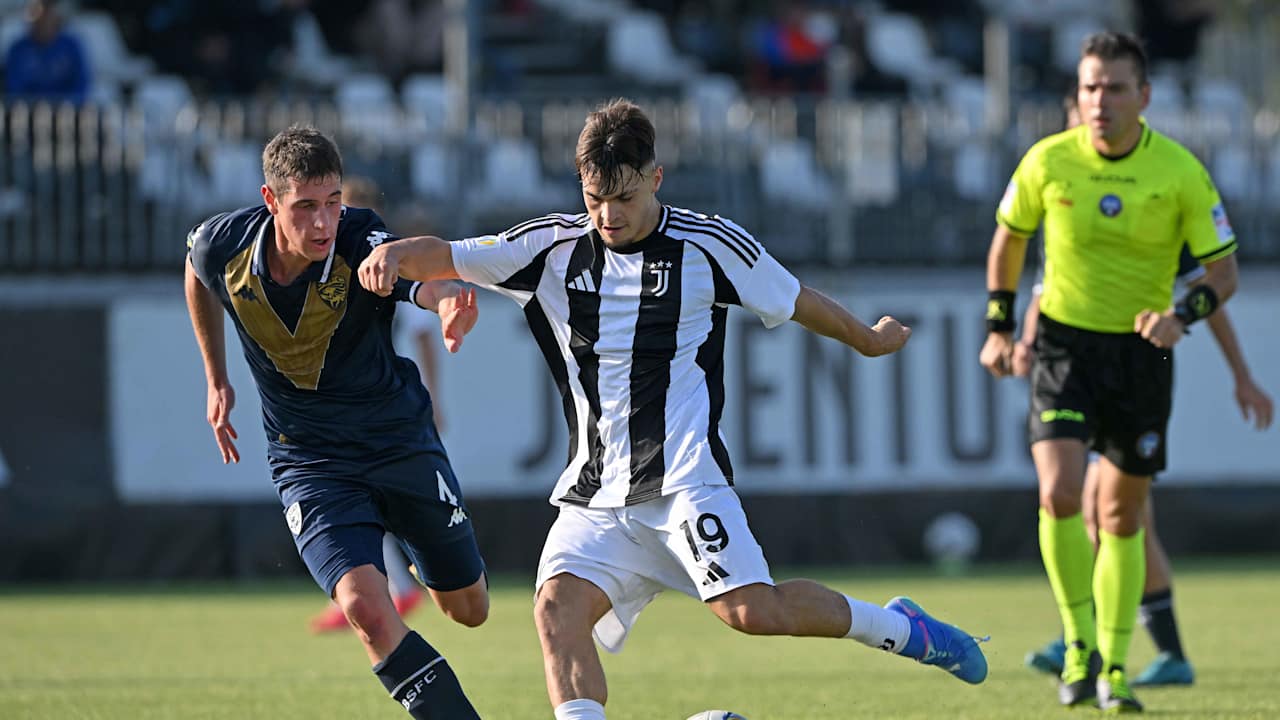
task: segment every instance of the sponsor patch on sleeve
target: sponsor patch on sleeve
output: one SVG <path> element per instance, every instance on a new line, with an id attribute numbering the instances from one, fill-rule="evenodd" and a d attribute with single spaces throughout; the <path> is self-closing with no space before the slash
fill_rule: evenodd
<path id="1" fill-rule="evenodd" d="M 1222 204 L 1218 203 L 1211 210 L 1214 224 L 1220 244 L 1230 241 L 1234 236 L 1234 232 L 1231 226 L 1226 212 Z"/>

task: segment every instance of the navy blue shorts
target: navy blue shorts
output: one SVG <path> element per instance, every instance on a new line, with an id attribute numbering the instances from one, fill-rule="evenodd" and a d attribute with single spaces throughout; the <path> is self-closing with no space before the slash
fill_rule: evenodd
<path id="1" fill-rule="evenodd" d="M 407 462 L 396 463 L 394 482 L 377 483 L 377 477 L 349 478 L 280 475 L 277 486 L 287 523 L 299 553 L 316 582 L 331 598 L 339 578 L 358 566 L 372 564 L 386 575 L 382 546 L 383 532 L 394 533 L 425 586 L 438 591 L 460 590 L 476 582 L 485 571 L 470 518 L 455 476 L 446 460 L 424 455 Z"/>

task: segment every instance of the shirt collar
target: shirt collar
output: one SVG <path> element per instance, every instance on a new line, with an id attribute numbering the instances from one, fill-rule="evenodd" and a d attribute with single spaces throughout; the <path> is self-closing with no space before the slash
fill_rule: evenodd
<path id="1" fill-rule="evenodd" d="M 274 241 L 274 216 L 267 212 L 256 234 L 252 250 L 252 273 L 263 279 L 270 280 L 269 270 L 266 255 L 266 248 L 268 243 Z M 336 239 L 331 245 L 318 279 L 321 284 L 327 282 L 331 273 L 337 244 Z M 299 277 L 299 279 L 315 275 L 318 266 L 313 262 Z"/>

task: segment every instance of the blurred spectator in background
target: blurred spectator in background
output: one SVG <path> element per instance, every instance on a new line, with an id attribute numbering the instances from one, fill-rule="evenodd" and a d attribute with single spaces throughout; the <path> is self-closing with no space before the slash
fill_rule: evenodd
<path id="1" fill-rule="evenodd" d="M 90 70 L 81 40 L 64 30 L 62 17 L 57 3 L 53 0 L 33 0 L 26 9 L 30 28 L 7 50 L 6 65 L 6 96 L 11 99 L 38 101 L 83 103 L 87 96 L 90 84 Z"/>
<path id="2" fill-rule="evenodd" d="M 755 71 L 752 84 L 757 91 L 779 93 L 810 92 L 819 93 L 825 91 L 825 60 L 827 52 L 837 39 L 839 29 L 835 17 L 829 12 L 811 7 L 809 3 L 797 0 L 786 3 L 774 13 L 774 17 L 759 24 L 754 34 Z"/>

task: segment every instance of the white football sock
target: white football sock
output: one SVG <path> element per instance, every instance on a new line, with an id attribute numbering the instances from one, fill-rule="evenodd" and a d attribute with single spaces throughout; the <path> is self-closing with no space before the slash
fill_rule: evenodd
<path id="1" fill-rule="evenodd" d="M 851 626 L 846 636 L 873 648 L 882 649 L 899 655 L 906 646 L 911 630 L 909 620 L 903 615 L 845 595 L 851 614 Z"/>
<path id="2" fill-rule="evenodd" d="M 555 720 L 606 720 L 604 706 L 593 700 L 584 698 L 568 701 L 555 708 L 554 713 Z"/>

